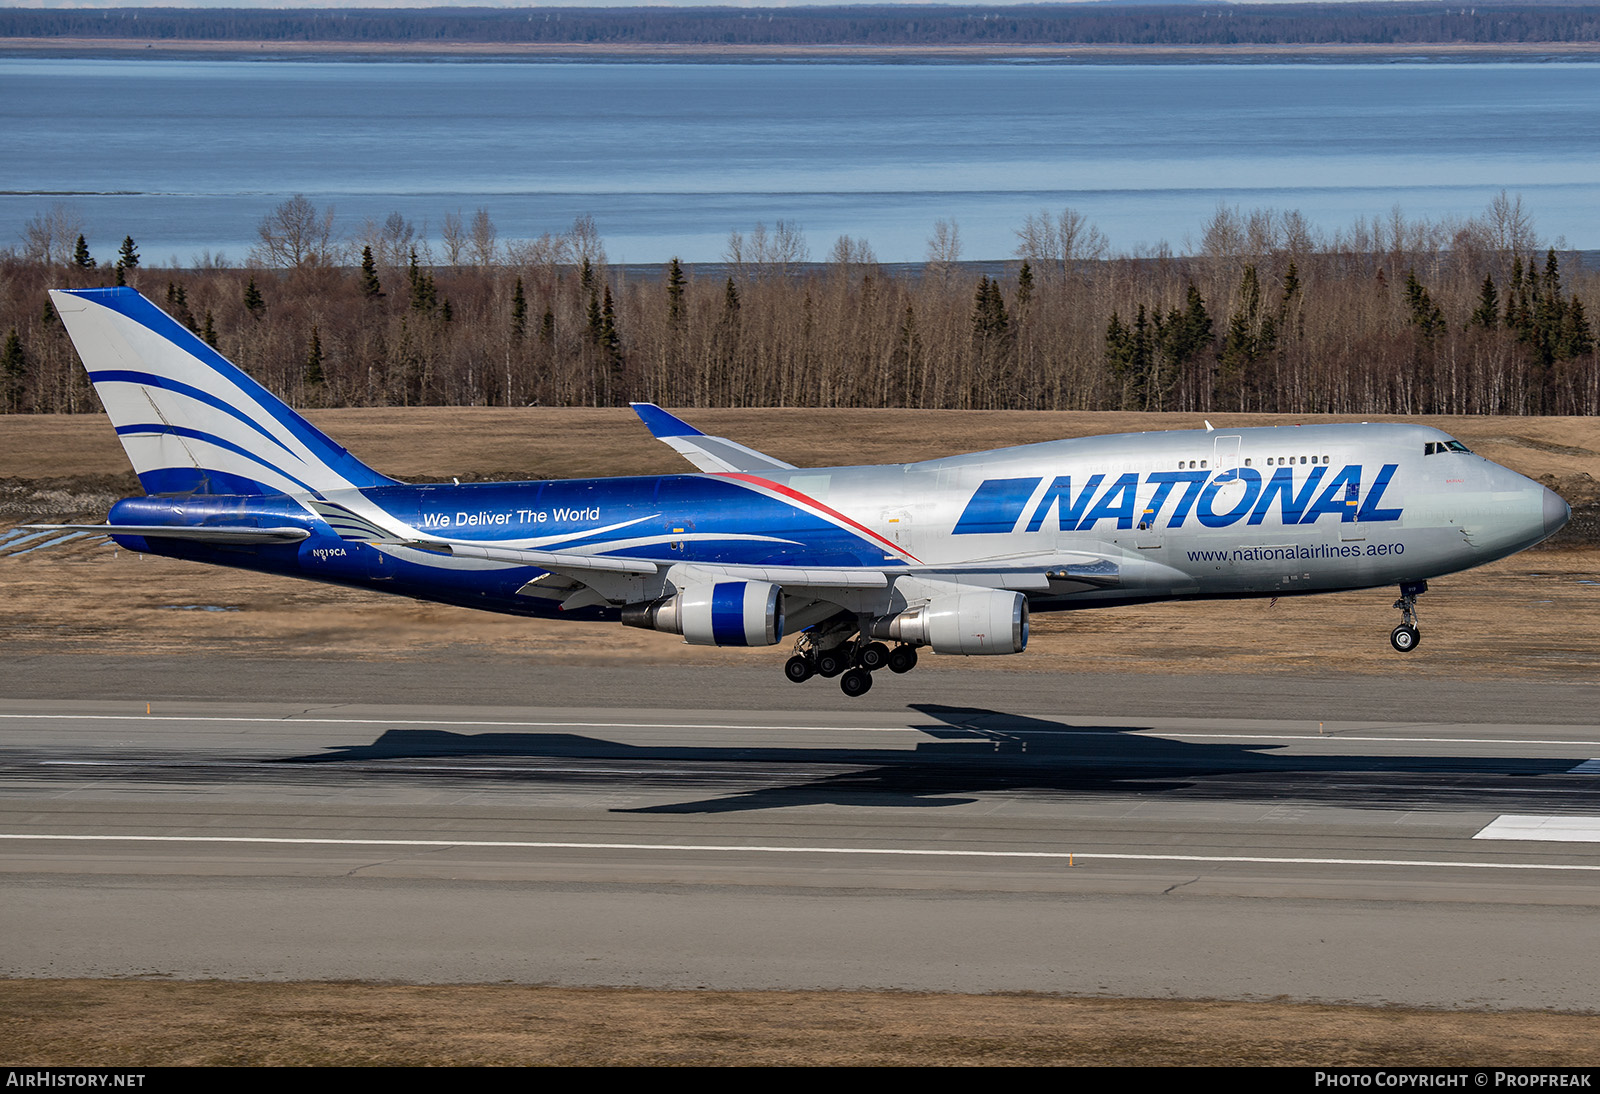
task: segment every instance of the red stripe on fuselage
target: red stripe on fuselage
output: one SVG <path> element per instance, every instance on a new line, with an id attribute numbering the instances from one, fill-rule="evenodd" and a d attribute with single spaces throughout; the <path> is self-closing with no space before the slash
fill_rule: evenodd
<path id="1" fill-rule="evenodd" d="M 877 533 L 818 501 L 786 486 L 746 473 L 720 473 L 716 477 L 736 479 L 771 490 L 816 509 L 879 542 L 894 552 L 920 564 L 921 560 Z"/>

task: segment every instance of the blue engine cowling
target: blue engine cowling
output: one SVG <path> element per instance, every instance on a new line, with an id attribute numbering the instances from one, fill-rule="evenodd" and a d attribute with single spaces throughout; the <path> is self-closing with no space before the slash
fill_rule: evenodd
<path id="1" fill-rule="evenodd" d="M 784 638 L 783 596 L 779 586 L 762 582 L 728 581 L 686 587 L 671 597 L 645 604 L 631 605 L 623 609 L 621 621 L 627 625 L 679 634 L 690 644 L 728 646 L 758 646 L 775 644 Z"/>

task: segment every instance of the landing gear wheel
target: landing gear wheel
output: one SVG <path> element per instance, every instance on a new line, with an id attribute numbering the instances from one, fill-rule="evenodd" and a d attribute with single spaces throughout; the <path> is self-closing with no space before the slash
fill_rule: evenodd
<path id="1" fill-rule="evenodd" d="M 793 683 L 805 683 L 816 671 L 812 663 L 805 657 L 797 655 L 789 658 L 784 667 L 785 676 Z"/>
<path id="2" fill-rule="evenodd" d="M 871 642 L 860 649 L 858 656 L 859 666 L 869 671 L 875 671 L 885 666 L 889 657 L 889 650 L 882 642 Z"/>
<path id="3" fill-rule="evenodd" d="M 840 687 L 844 694 L 853 698 L 863 695 L 872 688 L 872 676 L 867 670 L 859 667 L 850 669 L 844 673 L 840 679 Z"/>
<path id="4" fill-rule="evenodd" d="M 1414 651 L 1420 643 L 1420 630 L 1411 624 L 1403 623 L 1394 628 L 1390 637 L 1391 644 L 1396 651 L 1403 653 L 1408 653 Z"/>
<path id="5" fill-rule="evenodd" d="M 816 656 L 814 668 L 817 674 L 825 678 L 833 678 L 848 669 L 848 661 L 844 648 L 834 647 L 819 652 Z"/>
<path id="6" fill-rule="evenodd" d="M 887 665 L 890 670 L 897 674 L 902 674 L 910 671 L 916 666 L 918 659 L 915 646 L 902 645 L 897 647 L 888 654 Z"/>

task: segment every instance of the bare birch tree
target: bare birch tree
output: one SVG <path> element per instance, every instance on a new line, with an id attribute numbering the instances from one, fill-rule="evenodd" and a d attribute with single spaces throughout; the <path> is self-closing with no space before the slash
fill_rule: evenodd
<path id="1" fill-rule="evenodd" d="M 297 194 L 278 206 L 258 224 L 259 243 L 249 252 L 252 263 L 265 266 L 301 268 L 334 264 L 333 227 L 334 211 L 331 206 L 319 214 L 311 201 L 302 194 Z"/>

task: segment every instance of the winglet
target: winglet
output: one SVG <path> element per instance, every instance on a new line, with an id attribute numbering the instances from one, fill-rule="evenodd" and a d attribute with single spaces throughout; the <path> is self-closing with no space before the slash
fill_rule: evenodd
<path id="1" fill-rule="evenodd" d="M 773 458 L 725 438 L 709 436 L 654 404 L 635 402 L 629 404 L 654 437 L 676 450 L 703 472 L 712 473 L 741 472 L 768 472 L 793 469 L 794 465 Z"/>
<path id="2" fill-rule="evenodd" d="M 631 402 L 630 406 L 653 435 L 659 439 L 686 436 L 702 436 L 704 433 L 654 404 L 645 402 Z"/>

